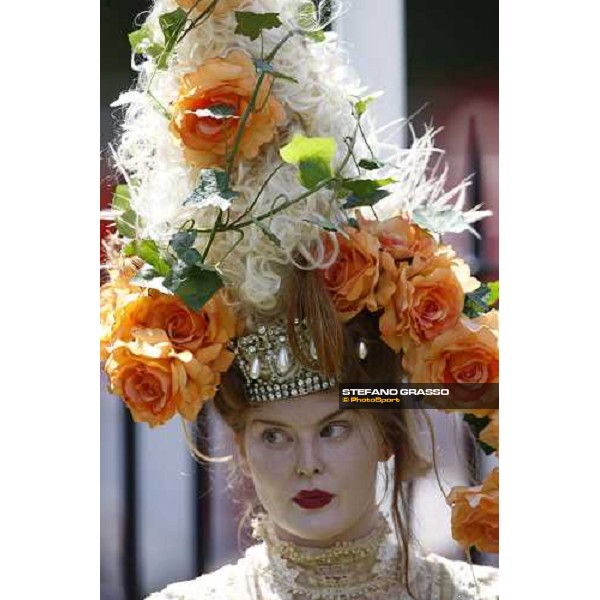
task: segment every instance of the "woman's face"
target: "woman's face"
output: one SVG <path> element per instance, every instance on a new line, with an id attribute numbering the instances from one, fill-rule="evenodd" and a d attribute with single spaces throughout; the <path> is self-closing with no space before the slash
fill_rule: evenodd
<path id="1" fill-rule="evenodd" d="M 266 403 L 250 410 L 242 442 L 242 458 L 252 477 L 259 500 L 271 517 L 281 538 L 312 545 L 326 545 L 339 540 L 352 540 L 367 534 L 376 522 L 375 490 L 378 460 L 386 460 L 384 448 L 372 421 L 358 410 L 339 411 L 338 392 L 326 392 L 289 400 Z"/>

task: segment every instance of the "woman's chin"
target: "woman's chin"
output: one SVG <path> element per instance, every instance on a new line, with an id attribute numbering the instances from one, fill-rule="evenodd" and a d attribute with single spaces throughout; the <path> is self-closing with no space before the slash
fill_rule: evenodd
<path id="1" fill-rule="evenodd" d="M 278 524 L 281 537 L 301 544 L 301 541 L 323 543 L 333 541 L 338 537 L 344 534 L 345 530 L 351 526 L 351 520 L 342 518 L 339 509 L 331 504 L 317 509 L 306 509 L 295 505 L 285 524 Z"/>

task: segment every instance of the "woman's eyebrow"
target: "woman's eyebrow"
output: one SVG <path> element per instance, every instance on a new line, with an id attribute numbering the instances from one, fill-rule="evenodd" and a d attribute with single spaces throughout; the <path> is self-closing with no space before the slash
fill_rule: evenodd
<path id="1" fill-rule="evenodd" d="M 333 418 L 338 416 L 345 412 L 345 409 L 340 409 L 322 418 L 318 423 L 319 425 L 324 423 L 332 419 Z"/>
<path id="2" fill-rule="evenodd" d="M 258 423 L 285 427 L 289 427 L 293 426 L 288 423 L 270 419 L 265 419 L 257 417 L 252 419 L 251 424 Z M 345 412 L 345 409 L 339 409 L 327 415 L 318 421 L 317 425 L 320 425 L 336 417 Z"/>
<path id="3" fill-rule="evenodd" d="M 259 418 L 253 418 L 251 422 L 251 424 L 258 423 L 281 426 L 285 427 L 289 427 L 291 426 L 287 423 L 282 422 L 274 420 L 265 419 Z"/>

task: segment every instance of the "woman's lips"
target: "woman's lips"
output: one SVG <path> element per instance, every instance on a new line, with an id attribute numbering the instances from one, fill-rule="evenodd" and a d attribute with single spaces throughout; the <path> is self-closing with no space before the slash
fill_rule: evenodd
<path id="1" fill-rule="evenodd" d="M 322 490 L 314 489 L 316 490 L 303 490 L 296 495 L 292 500 L 301 507 L 307 509 L 317 509 L 328 505 L 334 497 L 334 495 Z"/>

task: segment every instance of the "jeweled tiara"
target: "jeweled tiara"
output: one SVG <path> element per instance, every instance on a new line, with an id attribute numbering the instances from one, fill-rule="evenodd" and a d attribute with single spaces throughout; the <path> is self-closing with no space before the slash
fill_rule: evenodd
<path id="1" fill-rule="evenodd" d="M 258 326 L 254 332 L 238 338 L 232 345 L 236 363 L 244 378 L 245 387 L 251 402 L 264 402 L 296 397 L 333 388 L 338 383 L 335 377 L 324 375 L 302 363 L 292 351 L 285 324 L 279 323 Z M 294 323 L 299 339 L 313 359 L 317 359 L 316 349 L 306 325 L 297 319 Z"/>

